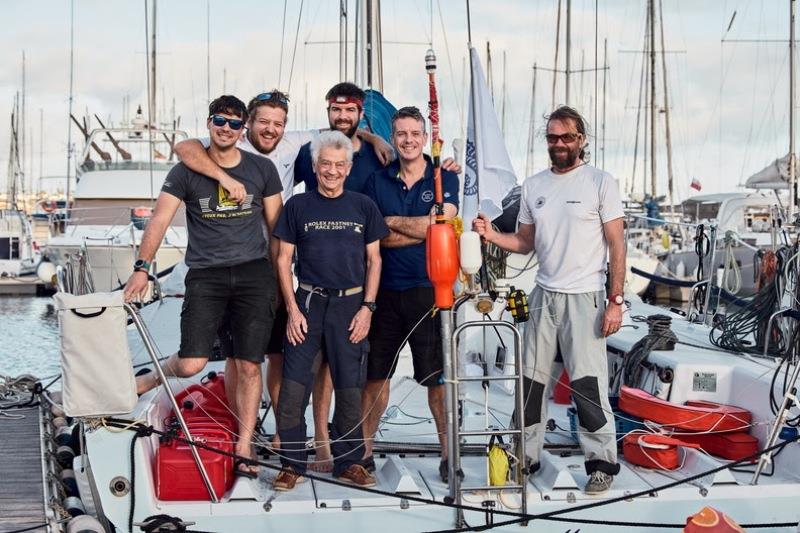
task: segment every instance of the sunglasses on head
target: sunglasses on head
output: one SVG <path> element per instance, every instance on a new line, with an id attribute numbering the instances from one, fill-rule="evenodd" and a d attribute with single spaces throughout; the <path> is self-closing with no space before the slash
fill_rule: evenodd
<path id="1" fill-rule="evenodd" d="M 213 125 L 217 127 L 224 127 L 227 122 L 231 130 L 238 130 L 242 128 L 244 124 L 244 121 L 240 119 L 231 119 L 215 114 L 210 117 Z"/>
<path id="2" fill-rule="evenodd" d="M 548 134 L 545 136 L 548 144 L 556 144 L 560 140 L 565 144 L 571 143 L 578 139 L 581 134 L 577 133 L 566 133 L 561 135 L 553 134 Z"/>
<path id="3" fill-rule="evenodd" d="M 275 100 L 285 105 L 288 105 L 289 101 L 288 97 L 280 93 L 276 92 L 265 92 L 255 96 L 256 100 L 261 101 L 266 101 Z"/>

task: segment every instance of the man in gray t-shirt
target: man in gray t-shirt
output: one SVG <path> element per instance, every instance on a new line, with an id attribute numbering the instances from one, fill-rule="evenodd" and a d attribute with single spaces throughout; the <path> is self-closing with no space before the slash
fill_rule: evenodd
<path id="1" fill-rule="evenodd" d="M 181 318 L 181 343 L 179 351 L 161 365 L 166 376 L 189 377 L 202 371 L 212 351 L 217 332 L 226 313 L 230 315 L 233 353 L 226 363 L 226 377 L 234 386 L 227 388 L 229 405 L 239 424 L 235 452 L 239 457 L 254 458 L 251 442 L 256 422 L 262 386 L 261 371 L 266 336 L 272 328 L 276 294 L 274 266 L 278 241 L 271 238 L 269 247 L 263 229 L 264 221 L 272 234 L 282 206 L 281 194 L 282 186 L 272 161 L 238 150 L 236 144 L 248 115 L 244 103 L 232 96 L 223 96 L 210 103 L 208 125 L 211 141 L 207 155 L 244 186 L 244 201 L 234 201 L 219 183 L 178 163 L 168 174 L 145 232 L 133 272 L 125 287 L 126 302 L 141 297 L 147 288 L 150 264 L 181 202 L 186 205 L 188 235 L 186 288 Z M 160 381 L 154 372 L 137 377 L 137 391 L 141 394 L 157 386 Z M 234 467 L 236 475 L 255 477 L 258 471 L 246 461 L 237 461 Z"/>

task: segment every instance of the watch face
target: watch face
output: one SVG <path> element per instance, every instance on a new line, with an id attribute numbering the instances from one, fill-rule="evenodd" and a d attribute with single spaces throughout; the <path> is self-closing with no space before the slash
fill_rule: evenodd
<path id="1" fill-rule="evenodd" d="M 613 299 L 613 302 L 618 305 L 620 305 L 624 303 L 624 299 L 622 295 L 615 295 Z"/>

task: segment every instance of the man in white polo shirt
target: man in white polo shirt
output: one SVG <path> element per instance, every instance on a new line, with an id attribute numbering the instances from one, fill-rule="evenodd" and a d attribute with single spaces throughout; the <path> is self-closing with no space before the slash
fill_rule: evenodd
<path id="1" fill-rule="evenodd" d="M 584 452 L 586 473 L 589 477 L 585 490 L 589 494 L 601 494 L 608 490 L 619 470 L 614 421 L 608 398 L 608 380 L 605 337 L 618 331 L 622 322 L 625 246 L 623 227 L 623 209 L 616 180 L 609 174 L 585 163 L 586 128 L 584 119 L 572 108 L 563 105 L 548 117 L 546 138 L 552 167 L 527 179 L 523 183 L 517 233 L 501 233 L 494 230 L 489 219 L 481 213 L 472 226 L 485 240 L 511 252 L 528 253 L 535 249 L 539 260 L 539 269 L 530 304 L 531 316 L 525 335 L 524 367 L 526 456 L 532 472 L 538 469 L 544 441 L 547 402 L 553 362 L 560 347 L 570 378 L 580 424 L 579 439 Z M 607 260 L 610 292 L 606 300 L 605 283 Z"/>

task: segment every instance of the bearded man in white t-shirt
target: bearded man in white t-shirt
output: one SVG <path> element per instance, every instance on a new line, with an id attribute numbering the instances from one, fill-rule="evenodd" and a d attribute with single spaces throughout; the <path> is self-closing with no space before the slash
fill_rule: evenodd
<path id="1" fill-rule="evenodd" d="M 532 473 L 538 469 L 544 441 L 552 367 L 559 348 L 569 374 L 580 425 L 579 438 L 585 457 L 586 472 L 589 477 L 585 490 L 587 494 L 601 494 L 608 490 L 619 470 L 614 420 L 608 398 L 608 375 L 605 338 L 619 330 L 622 320 L 625 267 L 624 215 L 617 182 L 611 175 L 585 163 L 587 132 L 585 120 L 572 108 L 563 105 L 548 117 L 546 138 L 552 167 L 526 179 L 523 185 L 516 233 L 501 233 L 494 230 L 489 219 L 481 213 L 473 222 L 473 227 L 484 239 L 507 251 L 526 254 L 535 250 L 540 263 L 530 304 L 531 314 L 525 337 L 524 359 L 526 456 Z M 607 298 L 605 287 L 607 261 L 610 293 Z"/>

